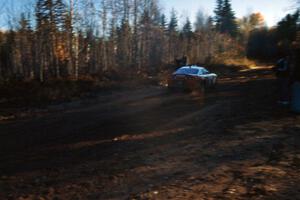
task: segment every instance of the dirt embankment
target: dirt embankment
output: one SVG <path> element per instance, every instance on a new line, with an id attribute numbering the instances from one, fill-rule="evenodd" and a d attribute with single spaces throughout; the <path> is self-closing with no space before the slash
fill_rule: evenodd
<path id="1" fill-rule="evenodd" d="M 54 113 L 50 113 L 30 119 L 12 122 L 1 122 L 0 127 L 0 199 L 300 199 L 300 137 L 300 117 L 289 113 L 288 109 L 276 106 L 276 90 L 274 78 L 267 70 L 255 70 L 237 72 L 230 76 L 222 77 L 217 88 L 209 91 L 204 95 L 198 94 L 170 93 L 165 88 L 153 86 L 139 89 L 118 91 L 97 97 L 92 103 Z"/>

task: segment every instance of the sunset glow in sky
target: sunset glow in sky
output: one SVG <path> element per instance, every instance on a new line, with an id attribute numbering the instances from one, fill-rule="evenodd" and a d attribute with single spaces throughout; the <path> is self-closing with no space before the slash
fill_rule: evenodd
<path id="1" fill-rule="evenodd" d="M 292 12 L 291 7 L 293 4 L 293 0 L 242 0 L 244 1 L 238 0 L 231 0 L 232 6 L 237 18 L 241 18 L 241 17 L 253 12 L 260 12 L 264 16 L 268 26 L 273 26 L 287 14 Z M 174 8 L 178 11 L 179 16 L 189 17 L 193 20 L 198 10 L 200 9 L 208 15 L 214 15 L 213 11 L 216 6 L 216 0 L 161 0 L 162 5 L 166 12 Z"/>
<path id="2" fill-rule="evenodd" d="M 287 14 L 292 12 L 291 7 L 293 3 L 293 0 L 235 0 L 231 1 L 234 12 L 238 18 L 254 12 L 260 12 L 264 16 L 268 26 L 272 26 L 274 25 Z M 164 12 L 168 14 L 173 7 L 177 11 L 179 18 L 184 19 L 188 16 L 193 21 L 198 10 L 202 10 L 205 14 L 210 15 L 214 15 L 213 11 L 216 6 L 216 0 L 160 0 L 160 2 Z M 6 21 L 7 17 L 5 12 L 8 10 L 13 10 L 18 13 L 21 9 L 33 7 L 35 0 L 0 0 L 0 27 L 7 26 Z"/>

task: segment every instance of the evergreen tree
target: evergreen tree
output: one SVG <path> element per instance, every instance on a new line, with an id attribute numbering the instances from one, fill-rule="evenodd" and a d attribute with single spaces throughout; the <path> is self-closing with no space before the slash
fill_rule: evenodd
<path id="1" fill-rule="evenodd" d="M 229 35 L 233 36 L 233 37 L 237 35 L 237 27 L 236 18 L 235 18 L 233 10 L 232 11 L 230 0 L 224 0 L 223 15 L 223 20 L 221 28 L 221 32 L 231 34 Z"/>
<path id="2" fill-rule="evenodd" d="M 232 11 L 230 0 L 217 0 L 217 7 L 215 10 L 216 17 L 215 15 L 216 30 L 222 33 L 226 33 L 234 37 L 237 35 L 237 26 L 236 21 L 233 10 Z"/>
<path id="3" fill-rule="evenodd" d="M 164 30 L 166 30 L 167 26 L 166 17 L 163 13 L 160 18 L 160 28 Z"/>
<path id="4" fill-rule="evenodd" d="M 194 24 L 195 30 L 198 31 L 203 30 L 205 28 L 207 20 L 207 18 L 203 12 L 202 10 L 198 10 L 198 11 L 196 15 L 196 20 Z"/>
<path id="5" fill-rule="evenodd" d="M 17 49 L 19 52 L 20 55 L 21 69 L 24 77 L 30 77 L 32 74 L 32 49 L 32 31 L 31 29 L 29 17 L 26 17 L 24 13 L 22 13 L 21 16 L 21 18 L 19 22 L 18 39 Z"/>
<path id="6" fill-rule="evenodd" d="M 65 23 L 67 10 L 66 11 L 66 6 L 63 2 L 63 0 L 56 0 L 54 3 L 53 7 L 54 13 L 54 22 L 57 29 L 61 31 L 63 28 Z"/>
<path id="7" fill-rule="evenodd" d="M 208 30 L 212 30 L 213 28 L 213 17 L 209 16 L 207 19 L 206 23 L 206 27 Z"/>
<path id="8" fill-rule="evenodd" d="M 182 32 L 183 36 L 190 39 L 191 38 L 193 33 L 192 28 L 191 22 L 190 22 L 189 18 L 187 18 L 182 30 Z"/>
<path id="9" fill-rule="evenodd" d="M 37 26 L 39 27 L 43 25 L 47 26 L 48 29 L 56 29 L 62 26 L 64 22 L 66 13 L 66 7 L 62 0 L 38 0 L 36 4 L 36 12 Z"/>
<path id="10" fill-rule="evenodd" d="M 49 71 L 51 75 L 55 75 L 56 77 L 60 77 L 60 69 L 58 57 L 58 48 L 61 39 L 61 32 L 63 31 L 65 24 L 67 15 L 66 14 L 66 7 L 62 0 L 38 0 L 36 6 L 36 14 L 38 42 L 38 48 L 41 53 L 41 57 L 37 58 L 39 60 L 38 64 L 40 67 L 40 79 L 42 82 L 44 78 L 43 76 L 44 70 Z"/>
<path id="11" fill-rule="evenodd" d="M 298 10 L 293 14 L 289 14 L 277 24 L 277 36 L 279 40 L 284 41 L 284 40 L 290 42 L 294 41 L 296 39 L 297 31 L 299 28 L 300 27 L 298 21 L 299 23 L 300 17 L 300 11 Z"/>
<path id="12" fill-rule="evenodd" d="M 151 18 L 149 9 L 146 8 L 145 7 L 141 17 L 140 26 L 140 34 L 141 38 L 140 45 L 141 45 L 139 50 L 140 52 L 140 63 L 142 68 L 148 67 L 150 58 L 150 45 L 152 41 L 151 40 L 151 34 L 153 23 L 152 25 L 152 20 Z"/>
<path id="13" fill-rule="evenodd" d="M 185 55 L 181 58 L 183 59 L 182 61 L 184 65 L 188 64 L 188 57 L 190 57 L 192 50 L 192 35 L 193 37 L 192 25 L 189 19 L 190 18 L 186 18 L 186 21 L 182 29 L 181 37 L 182 49 L 182 55 Z"/>
<path id="14" fill-rule="evenodd" d="M 168 27 L 168 62 L 172 62 L 176 56 L 176 46 L 175 48 L 178 38 L 177 29 L 178 25 L 178 21 L 176 13 L 174 9 L 172 9 L 170 17 L 170 21 Z"/>
<path id="15" fill-rule="evenodd" d="M 118 36 L 117 43 L 117 58 L 119 66 L 120 67 L 128 67 L 131 63 L 132 62 L 130 53 L 132 52 L 131 49 L 131 42 L 130 44 L 131 38 L 131 28 L 127 19 L 123 19 L 120 27 L 118 28 L 117 33 L 117 38 Z"/>
<path id="16" fill-rule="evenodd" d="M 216 25 L 216 29 L 219 31 L 221 30 L 222 22 L 223 24 L 223 20 L 224 14 L 223 16 L 224 1 L 222 0 L 217 0 L 217 6 L 215 10 L 214 9 L 215 15 L 215 16 L 214 20 Z"/>
<path id="17" fill-rule="evenodd" d="M 168 30 L 170 33 L 175 32 L 177 31 L 178 23 L 178 21 L 176 13 L 174 9 L 173 8 L 171 12 L 170 21 L 168 26 Z"/>

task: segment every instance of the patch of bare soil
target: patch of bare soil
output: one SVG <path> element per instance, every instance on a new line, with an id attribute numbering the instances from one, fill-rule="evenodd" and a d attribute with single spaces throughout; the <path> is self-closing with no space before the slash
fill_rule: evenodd
<path id="1" fill-rule="evenodd" d="M 0 126 L 0 199 L 122 199 L 300 199 L 300 117 L 289 112 L 287 108 L 279 107 L 276 103 L 276 82 L 268 70 L 255 69 L 236 73 L 220 79 L 218 87 L 203 94 L 172 93 L 161 87 L 153 87 L 120 91 L 100 97 L 87 105 L 83 105 L 18 121 L 2 122 Z"/>

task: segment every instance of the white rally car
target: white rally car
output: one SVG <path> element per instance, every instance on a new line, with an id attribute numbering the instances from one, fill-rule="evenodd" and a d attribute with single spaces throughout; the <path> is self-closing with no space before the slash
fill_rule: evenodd
<path id="1" fill-rule="evenodd" d="M 215 86 L 215 85 L 217 81 L 217 75 L 214 73 L 210 73 L 206 68 L 194 65 L 193 65 L 191 66 L 187 66 L 181 67 L 174 72 L 168 79 L 168 88 L 174 89 L 175 88 L 191 89 L 198 88 L 210 87 Z"/>

